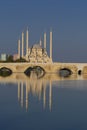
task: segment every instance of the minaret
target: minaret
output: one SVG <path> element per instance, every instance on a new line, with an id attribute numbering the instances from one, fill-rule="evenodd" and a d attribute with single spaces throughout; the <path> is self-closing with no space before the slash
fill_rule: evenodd
<path id="1" fill-rule="evenodd" d="M 27 27 L 26 36 L 26 56 L 28 56 L 28 43 L 29 39 L 28 34 L 29 36 L 28 32 L 28 28 Z"/>
<path id="2" fill-rule="evenodd" d="M 52 62 L 52 29 L 50 32 L 50 58 Z"/>
<path id="3" fill-rule="evenodd" d="M 22 59 L 24 56 L 24 33 L 22 31 Z"/>
<path id="4" fill-rule="evenodd" d="M 40 37 L 40 44 L 39 42 L 40 46 L 42 46 L 42 41 Z"/>
<path id="5" fill-rule="evenodd" d="M 46 52 L 46 31 L 44 34 L 44 49 Z"/>
<path id="6" fill-rule="evenodd" d="M 18 59 L 20 59 L 20 38 L 18 41 Z"/>

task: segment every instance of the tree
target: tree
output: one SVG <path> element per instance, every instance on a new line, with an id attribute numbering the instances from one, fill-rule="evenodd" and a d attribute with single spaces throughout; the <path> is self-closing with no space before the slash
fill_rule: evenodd
<path id="1" fill-rule="evenodd" d="M 21 56 L 19 60 L 18 58 L 15 62 L 25 62 L 27 61 L 23 58 Z"/>
<path id="2" fill-rule="evenodd" d="M 6 61 L 9 62 L 13 62 L 13 56 L 11 55 L 9 55 Z"/>

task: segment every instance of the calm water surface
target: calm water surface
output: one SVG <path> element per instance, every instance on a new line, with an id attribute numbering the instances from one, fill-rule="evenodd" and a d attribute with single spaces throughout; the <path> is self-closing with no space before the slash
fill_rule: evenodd
<path id="1" fill-rule="evenodd" d="M 48 76 L 44 78 L 38 80 L 34 79 L 30 79 L 22 76 L 17 76 L 16 74 L 16 76 L 5 78 L 0 78 L 0 130 L 59 130 L 87 130 L 87 80 L 83 80 L 82 77 L 80 80 L 72 78 L 70 79 L 61 79 L 55 76 Z"/>

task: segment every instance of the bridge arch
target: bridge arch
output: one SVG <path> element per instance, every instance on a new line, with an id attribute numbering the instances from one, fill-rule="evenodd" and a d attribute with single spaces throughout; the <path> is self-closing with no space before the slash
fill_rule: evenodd
<path id="1" fill-rule="evenodd" d="M 59 72 L 59 76 L 63 77 L 67 77 L 71 75 L 73 72 L 72 73 L 71 69 L 67 68 L 60 68 Z"/>
<path id="2" fill-rule="evenodd" d="M 10 76 L 12 74 L 12 70 L 6 67 L 2 67 L 1 69 L 0 67 L 0 76 L 7 77 L 5 76 Z"/>
<path id="3" fill-rule="evenodd" d="M 37 78 L 41 78 L 42 77 L 45 75 L 45 70 L 40 66 L 35 66 L 31 67 L 31 66 L 27 68 L 24 72 L 26 75 L 30 77 L 36 75 Z"/>

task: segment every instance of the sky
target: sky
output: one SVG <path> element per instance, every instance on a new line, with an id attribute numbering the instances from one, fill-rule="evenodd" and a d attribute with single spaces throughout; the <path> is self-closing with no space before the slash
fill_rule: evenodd
<path id="1" fill-rule="evenodd" d="M 43 35 L 46 30 L 47 36 L 47 51 L 49 55 L 49 37 L 50 29 L 52 29 L 53 33 L 53 61 L 64 62 L 87 62 L 87 0 L 0 0 L 0 54 L 2 53 L 13 54 L 17 53 L 17 41 L 19 38 L 19 36 L 21 40 L 21 35 L 22 31 L 26 32 L 27 26 L 29 29 L 29 46 L 31 46 L 34 44 L 39 42 L 39 41 L 41 37 L 43 42 Z"/>

